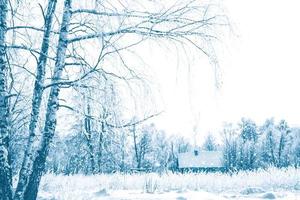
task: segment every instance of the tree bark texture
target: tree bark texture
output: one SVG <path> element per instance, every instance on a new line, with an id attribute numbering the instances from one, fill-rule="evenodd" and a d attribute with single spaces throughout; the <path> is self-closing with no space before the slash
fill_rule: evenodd
<path id="1" fill-rule="evenodd" d="M 45 23 L 43 39 L 42 43 L 41 50 L 37 66 L 36 74 L 36 78 L 34 87 L 32 103 L 32 108 L 31 117 L 29 125 L 29 134 L 28 141 L 21 169 L 19 175 L 19 180 L 15 194 L 14 199 L 16 200 L 20 200 L 24 198 L 24 193 L 29 181 L 29 176 L 32 172 L 32 167 L 35 156 L 36 146 L 37 148 L 38 139 L 36 136 L 36 127 L 38 122 L 43 93 L 43 89 L 45 78 L 47 57 L 49 48 L 51 28 L 52 28 L 52 23 L 55 11 L 57 0 L 49 0 L 48 4 L 47 13 L 45 17 Z"/>
<path id="2" fill-rule="evenodd" d="M 6 56 L 6 50 L 5 37 L 7 29 L 6 17 L 8 9 L 8 0 L 0 0 L 0 200 L 11 200 L 13 191 L 12 190 L 12 181 L 11 168 L 9 164 L 8 154 L 9 138 L 9 106 L 8 101 L 7 80 L 7 76 L 8 68 Z"/>
<path id="3" fill-rule="evenodd" d="M 59 97 L 60 89 L 59 84 L 55 84 L 61 80 L 62 74 L 65 64 L 66 52 L 68 44 L 68 32 L 70 23 L 71 15 L 71 0 L 65 0 L 64 3 L 63 19 L 62 19 L 56 55 L 56 59 L 54 73 L 52 79 L 52 84 L 47 104 L 46 119 L 44 127 L 41 145 L 37 153 L 37 156 L 33 164 L 33 169 L 29 179 L 29 183 L 27 187 L 25 192 L 24 199 L 29 200 L 35 200 L 37 197 L 38 189 L 43 172 L 44 172 L 46 160 L 53 137 L 55 133 L 57 116 L 57 112 L 59 107 Z"/>

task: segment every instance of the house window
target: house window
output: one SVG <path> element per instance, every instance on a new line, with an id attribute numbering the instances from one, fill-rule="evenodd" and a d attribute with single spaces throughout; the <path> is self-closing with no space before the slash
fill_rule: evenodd
<path id="1" fill-rule="evenodd" d="M 194 155 L 197 156 L 198 156 L 199 153 L 198 150 L 194 150 Z"/>

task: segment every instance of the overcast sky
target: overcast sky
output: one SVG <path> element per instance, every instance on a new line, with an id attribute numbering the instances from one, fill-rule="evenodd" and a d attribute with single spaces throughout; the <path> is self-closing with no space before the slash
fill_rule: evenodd
<path id="1" fill-rule="evenodd" d="M 259 123 L 263 122 L 266 118 L 273 117 L 277 120 L 284 118 L 292 125 L 300 125 L 300 64 L 299 55 L 300 41 L 299 13 L 300 2 L 296 0 L 245 0 L 241 1 L 233 0 L 223 0 L 224 5 L 232 22 L 234 33 L 224 41 L 222 49 L 219 53 L 222 86 L 219 90 L 214 87 L 214 71 L 205 58 L 201 56 L 190 58 L 188 71 L 184 60 L 179 62 L 173 54 L 159 55 L 153 51 L 151 55 L 159 61 L 154 62 L 156 76 L 160 86 L 160 91 L 163 101 L 164 114 L 154 120 L 157 125 L 171 133 L 178 133 L 192 136 L 195 132 L 199 135 L 205 135 L 208 131 L 217 132 L 224 122 L 236 122 L 242 117 L 248 117 Z"/>

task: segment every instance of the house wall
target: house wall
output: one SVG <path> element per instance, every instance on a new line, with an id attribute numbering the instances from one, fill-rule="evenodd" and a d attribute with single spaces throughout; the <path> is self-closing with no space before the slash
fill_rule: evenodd
<path id="1" fill-rule="evenodd" d="M 178 160 L 179 168 L 220 168 L 224 167 L 223 157 L 223 153 L 220 151 L 198 151 L 198 155 L 197 156 L 193 150 L 192 152 L 180 153 L 178 156 Z"/>

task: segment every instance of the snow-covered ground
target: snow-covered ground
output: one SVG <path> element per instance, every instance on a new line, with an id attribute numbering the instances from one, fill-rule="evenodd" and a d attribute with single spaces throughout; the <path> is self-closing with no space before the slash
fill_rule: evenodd
<path id="1" fill-rule="evenodd" d="M 155 174 L 142 174 L 124 175 L 120 174 L 87 176 L 81 175 L 66 176 L 49 174 L 43 177 L 38 199 L 47 199 L 52 200 L 57 199 L 61 200 L 78 199 L 113 199 L 117 200 L 126 199 L 174 199 L 178 200 L 191 199 L 208 199 L 212 200 L 227 199 L 291 199 L 300 200 L 300 170 L 292 168 L 281 170 L 272 168 L 266 171 L 262 170 L 255 172 L 242 172 L 231 176 L 227 174 L 218 173 L 182 174 L 175 174 L 169 173 L 161 175 Z"/>

